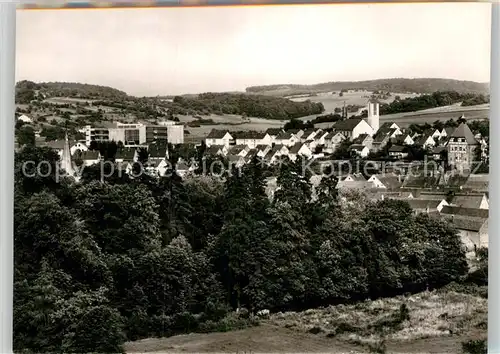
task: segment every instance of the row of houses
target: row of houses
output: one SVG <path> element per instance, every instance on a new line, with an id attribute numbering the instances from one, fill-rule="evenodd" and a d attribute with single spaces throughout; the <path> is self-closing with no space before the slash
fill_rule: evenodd
<path id="1" fill-rule="evenodd" d="M 207 154 L 223 156 L 232 162 L 236 162 L 236 166 L 239 166 L 249 162 L 255 157 L 270 164 L 274 163 L 280 159 L 286 157 L 294 162 L 298 156 L 302 156 L 309 158 L 313 156 L 313 152 L 307 143 L 298 142 L 291 146 L 287 146 L 282 144 L 266 145 L 263 144 L 255 146 L 255 148 L 251 148 L 247 145 L 231 145 L 227 147 L 223 145 L 213 145 L 206 149 Z"/>
<path id="2" fill-rule="evenodd" d="M 365 159 L 370 153 L 379 151 L 391 143 L 388 154 L 392 159 L 406 159 L 409 154 L 409 147 L 416 146 L 427 150 L 429 155 L 435 160 L 440 161 L 446 160 L 450 165 L 460 165 L 469 169 L 475 158 L 475 150 L 478 146 L 485 148 L 487 143 L 484 139 L 474 136 L 467 124 L 463 123 L 456 128 L 445 128 L 441 131 L 437 130 L 416 134 L 407 133 L 395 123 L 389 122 L 383 124 L 373 136 L 371 127 L 361 133 L 361 129 L 367 123 L 362 119 L 348 119 L 334 123 L 332 132 L 315 129 L 302 130 L 298 129 L 285 131 L 278 128 L 271 128 L 264 132 L 231 132 L 227 130 L 212 130 L 205 140 L 211 154 L 221 154 L 225 156 L 245 156 L 248 152 L 263 157 L 272 149 L 274 154 L 269 155 L 267 160 L 271 161 L 279 155 L 289 154 L 290 159 L 294 160 L 298 154 L 308 157 L 321 154 L 332 154 L 342 142 L 348 139 L 351 143 L 349 149 L 352 155 L 356 155 Z"/>
<path id="3" fill-rule="evenodd" d="M 330 147 L 333 151 L 335 146 L 343 140 L 343 137 L 334 138 L 336 134 L 327 132 L 320 129 L 309 129 L 305 130 L 299 129 L 294 129 L 285 131 L 281 128 L 270 128 L 263 132 L 251 131 L 238 131 L 232 132 L 228 130 L 221 130 L 213 129 L 204 140 L 207 147 L 215 146 L 228 148 L 237 145 L 244 145 L 252 149 L 262 145 L 270 146 L 275 145 L 282 145 L 290 148 L 298 143 L 306 143 L 311 150 L 314 150 L 316 146 L 323 146 L 328 149 Z"/>
<path id="4" fill-rule="evenodd" d="M 456 128 L 447 127 L 441 130 L 432 130 L 418 134 L 412 134 L 406 133 L 395 123 L 384 123 L 380 128 L 375 135 L 372 136 L 367 133 L 354 134 L 355 127 L 351 124 L 350 119 L 337 123 L 334 127 L 338 133 L 341 128 L 340 132 L 351 137 L 352 144 L 349 149 L 361 157 L 367 157 L 370 152 L 376 152 L 387 146 L 390 141 L 391 145 L 388 150 L 388 156 L 397 159 L 404 159 L 408 157 L 409 153 L 409 147 L 416 146 L 425 149 L 432 158 L 437 161 L 445 161 L 451 166 L 462 169 L 471 169 L 476 157 L 476 149 L 480 149 L 482 159 L 486 159 L 488 142 L 480 134 L 474 135 L 469 127 L 466 123 L 462 123 Z"/>

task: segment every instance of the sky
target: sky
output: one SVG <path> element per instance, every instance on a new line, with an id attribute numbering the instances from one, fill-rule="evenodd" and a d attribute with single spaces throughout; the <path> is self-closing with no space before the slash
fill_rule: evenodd
<path id="1" fill-rule="evenodd" d="M 431 4 L 389 4 L 261 6 L 230 7 L 73 10 L 17 10 L 16 80 L 77 82 L 110 86 L 138 96 L 149 96 L 222 91 L 242 91 L 248 86 L 274 84 L 311 84 L 332 81 L 351 81 L 398 77 L 434 77 L 489 82 L 491 5 L 483 3 L 437 3 Z"/>

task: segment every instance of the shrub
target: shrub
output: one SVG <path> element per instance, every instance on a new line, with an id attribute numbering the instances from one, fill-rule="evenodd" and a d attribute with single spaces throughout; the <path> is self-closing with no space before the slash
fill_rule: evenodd
<path id="1" fill-rule="evenodd" d="M 487 353 L 487 344 L 486 340 L 468 340 L 470 341 L 463 342 L 462 345 L 462 349 L 464 353 L 473 354 L 482 354 Z"/>
<path id="2" fill-rule="evenodd" d="M 399 320 L 402 322 L 410 319 L 410 313 L 408 308 L 406 304 L 402 303 L 404 304 L 401 304 L 399 312 Z"/>
<path id="3" fill-rule="evenodd" d="M 309 330 L 308 332 L 312 334 L 318 334 L 322 332 L 323 331 L 321 327 L 317 326 L 315 326 L 310 329 Z"/>
<path id="4" fill-rule="evenodd" d="M 228 315 L 222 319 L 218 321 L 214 321 L 208 320 L 200 324 L 199 331 L 204 333 L 215 332 L 226 332 L 228 331 L 242 329 L 254 326 L 258 326 L 260 324 L 257 318 L 253 317 L 246 319 L 238 317 L 236 314 L 233 313 Z"/>

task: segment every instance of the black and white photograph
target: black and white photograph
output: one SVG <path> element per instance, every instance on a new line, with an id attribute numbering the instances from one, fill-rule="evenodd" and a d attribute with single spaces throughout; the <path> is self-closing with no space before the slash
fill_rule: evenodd
<path id="1" fill-rule="evenodd" d="M 14 252 L 13 348 L 15 353 L 414 353 L 487 353 L 488 289 L 491 3 L 366 4 L 17 10 L 15 56 Z"/>

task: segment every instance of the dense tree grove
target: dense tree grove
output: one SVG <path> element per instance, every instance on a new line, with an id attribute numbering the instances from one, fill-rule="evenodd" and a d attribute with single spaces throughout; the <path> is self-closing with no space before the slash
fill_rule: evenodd
<path id="1" fill-rule="evenodd" d="M 173 175 L 156 180 L 151 178 L 117 179 L 84 178 L 79 184 L 67 178 L 57 181 L 55 171 L 32 177 L 33 168 L 22 174 L 24 161 L 51 161 L 50 166 L 56 165 L 58 155 L 45 148 L 26 147 L 16 155 L 15 216 L 15 298 L 14 309 L 15 349 L 36 352 L 121 352 L 124 341 L 153 336 L 165 336 L 188 331 L 205 330 L 222 319 L 232 309 L 241 305 L 255 311 L 264 308 L 272 310 L 300 309 L 422 290 L 460 280 L 467 272 L 465 255 L 455 231 L 449 225 L 425 216 L 414 216 L 407 202 L 391 200 L 370 203 L 362 194 L 337 194 L 335 177 L 325 177 L 315 189 L 309 182 L 309 174 L 303 174 L 301 161 L 284 163 L 278 171 L 278 189 L 271 201 L 265 193 L 265 170 L 255 161 L 221 178 L 202 174 L 183 180 Z"/>
<path id="2" fill-rule="evenodd" d="M 295 118 L 322 113 L 324 110 L 323 104 L 312 102 L 308 100 L 303 102 L 296 102 L 283 98 L 278 98 L 261 95 L 253 95 L 226 93 L 204 93 L 195 97 L 177 96 L 173 99 L 173 103 L 169 104 L 169 109 L 176 114 L 194 113 L 203 114 L 231 114 L 244 115 L 250 117 L 255 117 L 281 120 Z"/>
<path id="3" fill-rule="evenodd" d="M 475 94 L 471 93 L 461 94 L 455 91 L 436 91 L 436 92 L 415 97 L 411 97 L 400 100 L 396 100 L 388 104 L 380 104 L 380 115 L 397 113 L 412 112 L 432 108 L 446 106 L 461 102 L 463 106 L 477 105 L 480 104 L 489 103 L 489 97 L 482 94 Z"/>
<path id="4" fill-rule="evenodd" d="M 31 81 L 24 80 L 18 82 L 16 85 L 16 103 L 21 104 L 28 104 L 37 97 L 37 92 L 43 97 L 68 97 L 92 99 L 101 97 L 115 99 L 123 99 L 128 96 L 125 92 L 106 86 L 94 85 L 78 83 L 58 82 L 49 82 L 35 83 Z"/>

